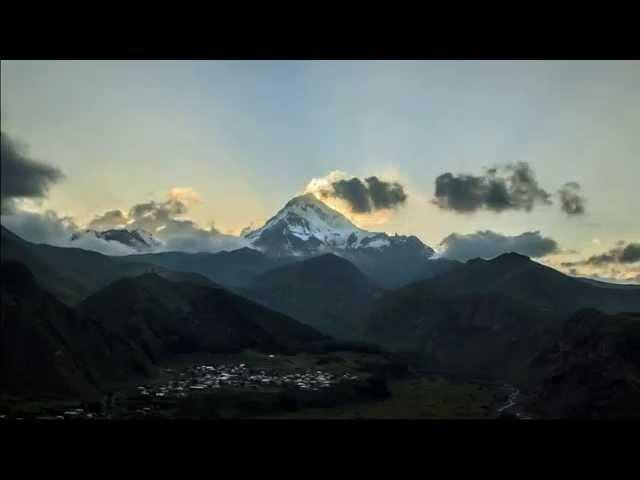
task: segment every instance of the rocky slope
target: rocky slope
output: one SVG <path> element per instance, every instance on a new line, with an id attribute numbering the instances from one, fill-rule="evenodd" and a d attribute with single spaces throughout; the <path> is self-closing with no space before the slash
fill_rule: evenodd
<path id="1" fill-rule="evenodd" d="M 541 354 L 535 362 L 538 366 L 546 368 L 548 373 L 531 407 L 544 416 L 560 418 L 640 418 L 640 313 L 609 315 L 591 309 L 576 312 L 565 325 L 560 340 L 551 348 Z"/>

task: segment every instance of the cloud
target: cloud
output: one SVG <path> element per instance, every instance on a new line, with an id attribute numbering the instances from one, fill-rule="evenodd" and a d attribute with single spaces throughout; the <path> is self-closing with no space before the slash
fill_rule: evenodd
<path id="1" fill-rule="evenodd" d="M 207 228 L 202 228 L 190 219 L 182 218 L 189 210 L 189 206 L 201 202 L 199 194 L 190 187 L 177 187 L 170 190 L 165 201 L 150 201 L 133 205 L 127 213 L 118 209 L 110 210 L 93 218 L 85 228 L 98 231 L 113 229 L 143 230 L 152 234 L 161 244 L 153 249 L 159 251 L 216 252 L 222 250 L 231 250 L 247 246 L 248 242 L 243 238 L 219 232 L 212 224 Z M 44 243 L 56 246 L 81 248 L 109 255 L 123 255 L 137 253 L 134 249 L 116 241 L 99 238 L 94 235 L 83 234 L 85 229 L 79 227 L 71 217 L 61 216 L 51 209 L 43 213 L 14 208 L 10 211 L 3 211 L 2 224 L 18 235 L 33 243 Z M 4 155 L 3 157 L 3 185 L 4 183 Z M 14 202 L 12 206 L 17 207 L 18 203 Z"/>
<path id="2" fill-rule="evenodd" d="M 17 210 L 16 199 L 21 198 L 41 199 L 47 197 L 50 186 L 65 177 L 59 169 L 34 160 L 27 155 L 26 148 L 20 145 L 3 132 L 0 132 L 1 194 L 0 200 L 2 213 L 9 213 Z"/>
<path id="3" fill-rule="evenodd" d="M 188 209 L 187 205 L 180 200 L 170 197 L 166 202 L 158 202 L 152 201 L 145 203 L 136 204 L 130 210 L 128 215 L 130 228 L 136 228 L 146 230 L 154 234 L 159 228 L 164 227 L 174 219 L 174 217 L 187 213 Z"/>
<path id="4" fill-rule="evenodd" d="M 322 197 L 328 197 L 333 196 L 347 201 L 354 213 L 369 213 L 371 210 L 371 204 L 368 190 L 364 183 L 357 178 L 352 178 L 348 180 L 341 180 L 337 181 L 332 184 L 333 189 L 321 192 Z"/>
<path id="5" fill-rule="evenodd" d="M 191 187 L 175 187 L 169 190 L 168 196 L 170 200 L 178 201 L 185 205 L 190 206 L 196 204 L 203 202 L 202 201 L 200 194 Z"/>
<path id="6" fill-rule="evenodd" d="M 562 262 L 559 267 L 573 275 L 587 277 L 607 281 L 629 283 L 638 283 L 640 280 L 640 243 L 636 242 L 628 243 L 624 241 L 617 241 L 614 247 L 604 252 L 578 261 Z"/>
<path id="7" fill-rule="evenodd" d="M 106 212 L 102 215 L 96 217 L 86 226 L 91 229 L 100 231 L 117 228 L 123 228 L 127 224 L 128 220 L 127 216 L 120 210 L 113 210 Z"/>
<path id="8" fill-rule="evenodd" d="M 640 261 L 640 243 L 631 243 L 624 247 L 621 254 L 619 258 L 619 263 L 634 263 Z"/>
<path id="9" fill-rule="evenodd" d="M 581 186 L 576 182 L 568 182 L 560 188 L 557 193 L 560 199 L 560 207 L 563 212 L 570 216 L 581 215 L 585 213 L 585 198 L 580 194 Z"/>
<path id="10" fill-rule="evenodd" d="M 558 243 L 551 238 L 542 236 L 539 231 L 525 232 L 516 236 L 509 236 L 494 232 L 490 230 L 485 230 L 466 235 L 455 233 L 451 234 L 442 240 L 441 244 L 444 248 L 443 257 L 463 261 L 478 257 L 483 258 L 492 258 L 504 253 L 513 252 L 535 258 L 558 252 Z"/>
<path id="11" fill-rule="evenodd" d="M 589 278 L 596 280 L 613 283 L 628 284 L 640 284 L 640 268 L 629 268 L 625 269 L 615 268 L 606 268 L 595 271 L 591 269 L 580 269 L 572 268 L 567 271 L 573 276 Z"/>
<path id="12" fill-rule="evenodd" d="M 573 262 L 565 262 L 561 264 L 564 267 L 587 266 L 602 266 L 612 264 L 628 264 L 638 262 L 640 261 L 640 243 L 632 243 L 626 244 L 626 242 L 617 242 L 617 245 L 613 248 L 601 254 L 591 256 L 587 259 Z"/>
<path id="13" fill-rule="evenodd" d="M 172 220 L 156 233 L 157 237 L 161 239 L 164 243 L 163 251 L 211 252 L 215 252 L 223 250 L 231 250 L 247 246 L 248 242 L 243 238 L 224 234 L 220 232 L 212 226 L 208 229 L 202 229 L 193 222 L 189 220 Z"/>
<path id="14" fill-rule="evenodd" d="M 521 162 L 497 168 L 488 169 L 484 176 L 478 176 L 463 174 L 457 175 L 447 172 L 437 177 L 435 183 L 435 196 L 433 203 L 443 209 L 450 210 L 460 213 L 470 213 L 482 209 L 500 212 L 507 210 L 520 210 L 531 211 L 536 204 L 551 204 L 551 195 L 539 186 L 533 171 L 527 163 Z"/>
<path id="15" fill-rule="evenodd" d="M 152 201 L 137 204 L 132 206 L 127 214 L 120 210 L 113 210 L 95 217 L 88 226 L 97 230 L 104 230 L 112 228 L 123 228 L 147 231 L 163 243 L 158 249 L 159 251 L 215 252 L 222 250 L 232 250 L 248 245 L 246 240 L 236 236 L 223 234 L 212 225 L 208 228 L 202 228 L 192 221 L 181 217 L 189 212 L 189 205 L 200 203 L 201 199 L 199 194 L 190 187 L 172 188 L 168 193 L 167 200 L 162 202 Z"/>
<path id="16" fill-rule="evenodd" d="M 404 204 L 408 198 L 403 186 L 400 183 L 384 181 L 375 176 L 372 176 L 365 179 L 367 184 L 370 197 L 373 205 L 373 209 L 377 210 L 384 209 L 392 209 Z"/>
<path id="17" fill-rule="evenodd" d="M 2 217 L 2 224 L 10 230 L 28 241 L 35 243 L 42 243 L 62 247 L 73 247 L 96 251 L 108 255 L 123 255 L 135 253 L 132 249 L 118 242 L 104 240 L 93 236 L 82 236 L 77 240 L 71 241 L 72 234 L 81 231 L 71 217 L 62 217 L 52 210 L 48 210 L 43 213 L 20 211 L 13 212 Z"/>
<path id="18" fill-rule="evenodd" d="M 71 217 L 60 217 L 55 211 L 48 210 L 43 213 L 20 211 L 3 216 L 2 221 L 3 225 L 18 235 L 34 243 L 47 243 L 57 245 L 68 241 L 73 232 L 77 231 L 78 228 Z"/>
<path id="19" fill-rule="evenodd" d="M 323 200 L 333 198 L 343 200 L 347 205 L 350 211 L 355 214 L 370 214 L 382 210 L 390 210 L 398 208 L 406 203 L 407 195 L 403 186 L 398 182 L 383 180 L 376 176 L 371 176 L 362 180 L 356 177 L 349 177 L 342 171 L 332 171 L 325 177 L 312 179 L 307 186 L 305 191 L 313 193 Z"/>

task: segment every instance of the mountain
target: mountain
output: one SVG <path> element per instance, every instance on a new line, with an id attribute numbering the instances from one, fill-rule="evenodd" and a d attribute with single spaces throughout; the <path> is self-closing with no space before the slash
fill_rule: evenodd
<path id="1" fill-rule="evenodd" d="M 640 418 L 640 313 L 608 315 L 593 309 L 576 312 L 564 326 L 561 338 L 555 346 L 542 354 L 536 361 L 538 365 L 546 367 L 548 374 L 531 406 L 535 411 L 545 416 L 561 418 Z"/>
<path id="2" fill-rule="evenodd" d="M 51 395 L 66 397 L 99 398 L 101 388 L 118 381 L 151 374 L 154 368 L 142 352 L 122 338 L 108 333 L 98 325 L 79 315 L 40 287 L 27 267 L 18 262 L 2 262 L 0 291 L 2 295 L 0 329 L 0 391 L 18 394 Z"/>
<path id="3" fill-rule="evenodd" d="M 35 245 L 24 240 L 7 229 L 3 226 L 0 226 L 1 235 L 0 240 L 0 258 L 2 262 L 10 261 L 14 261 L 22 263 L 28 267 L 42 287 L 53 293 L 60 299 L 69 305 L 75 300 L 79 300 L 84 294 L 88 294 L 88 289 L 81 281 L 66 277 L 57 271 L 42 258 L 37 254 Z"/>
<path id="4" fill-rule="evenodd" d="M 640 289 L 640 284 L 628 284 L 614 283 L 597 280 L 585 277 L 573 277 L 590 284 L 602 288 L 625 289 Z"/>
<path id="5" fill-rule="evenodd" d="M 167 269 L 138 261 L 120 261 L 118 257 L 111 257 L 92 251 L 74 248 L 66 248 L 47 245 L 30 243 L 9 231 L 6 227 L 1 227 L 0 257 L 3 262 L 13 260 L 25 264 L 33 274 L 39 285 L 56 296 L 59 300 L 68 305 L 74 305 L 86 297 L 122 277 L 139 275 L 146 272 L 153 271 L 168 278 L 199 283 L 212 283 L 207 279 L 194 273 L 171 272 Z"/>
<path id="6" fill-rule="evenodd" d="M 329 335 L 346 338 L 352 337 L 355 326 L 355 321 L 370 304 L 382 294 L 382 290 L 349 261 L 333 254 L 325 254 L 280 267 L 266 272 L 259 276 L 246 288 L 241 290 L 241 293 L 273 309 L 284 313 Z"/>
<path id="7" fill-rule="evenodd" d="M 391 289 L 398 288 L 420 280 L 429 279 L 458 268 L 462 265 L 460 262 L 447 259 L 425 259 L 420 252 L 420 247 L 413 248 L 408 241 L 405 246 L 397 245 L 393 248 L 379 250 L 367 249 L 361 249 L 345 252 L 344 256 L 356 265 L 362 271 L 384 288 Z"/>
<path id="8" fill-rule="evenodd" d="M 532 367 L 532 361 L 540 351 L 551 346 L 559 337 L 563 323 L 574 310 L 586 307 L 593 307 L 614 312 L 627 310 L 640 311 L 640 290 L 601 288 L 568 276 L 532 261 L 526 257 L 511 253 L 487 261 L 478 259 L 469 261 L 465 265 L 431 279 L 418 282 L 390 292 L 375 303 L 362 321 L 364 339 L 377 342 L 386 347 L 416 353 L 424 363 L 432 368 L 467 374 L 473 373 L 528 383 L 537 380 L 543 372 Z"/>
<path id="9" fill-rule="evenodd" d="M 308 326 L 232 293 L 193 273 L 167 272 L 163 276 L 153 273 L 119 279 L 91 295 L 74 308 L 70 308 L 40 286 L 32 272 L 21 262 L 3 260 L 1 269 L 0 372 L 0 389 L 19 394 L 52 395 L 67 397 L 95 398 L 112 385 L 153 374 L 159 362 L 179 353 L 212 352 L 236 352 L 246 348 L 272 353 L 290 353 L 305 349 L 313 350 L 317 343 L 332 340 Z"/>
<path id="10" fill-rule="evenodd" d="M 98 399 L 104 392 L 125 382 L 154 375 L 160 362 L 170 360 L 175 354 L 206 352 L 238 352 L 244 349 L 254 349 L 262 352 L 287 354 L 305 350 L 314 351 L 332 339 L 282 314 L 268 309 L 219 287 L 170 280 L 153 273 L 119 280 L 88 297 L 75 308 L 70 308 L 40 287 L 30 270 L 20 262 L 2 262 L 0 340 L 0 390 L 13 394 Z"/>
<path id="11" fill-rule="evenodd" d="M 84 300 L 78 306 L 78 311 L 115 335 L 124 337 L 144 351 L 149 360 L 154 363 L 178 353 L 209 352 L 237 352 L 243 349 L 254 349 L 269 353 L 284 352 L 294 352 L 304 348 L 306 344 L 327 338 L 312 328 L 223 289 L 181 282 L 172 282 L 156 274 L 149 273 L 133 278 L 122 278 Z"/>
<path id="12" fill-rule="evenodd" d="M 245 238 L 257 248 L 271 256 L 304 256 L 339 251 L 369 250 L 381 251 L 398 248 L 414 250 L 425 258 L 431 257 L 435 251 L 412 236 L 390 236 L 385 233 L 369 232 L 357 227 L 344 216 L 309 193 L 293 198 L 262 227 L 246 234 Z"/>
<path id="13" fill-rule="evenodd" d="M 448 269 L 458 263 L 447 261 L 430 262 L 434 250 L 422 243 L 416 236 L 390 235 L 384 233 L 370 232 L 357 227 L 344 216 L 328 206 L 310 193 L 293 198 L 262 227 L 246 234 L 245 238 L 250 241 L 252 246 L 273 257 L 304 257 L 327 253 L 333 253 L 347 258 L 382 286 L 392 288 Z"/>
<path id="14" fill-rule="evenodd" d="M 143 230 L 115 229 L 111 229 L 103 231 L 98 231 L 91 229 L 87 229 L 82 232 L 76 232 L 71 237 L 71 241 L 76 241 L 82 238 L 89 237 L 93 237 L 108 241 L 112 241 L 117 242 L 129 247 L 134 250 L 140 252 L 147 252 L 161 247 L 162 243 L 158 240 L 150 233 Z"/>
<path id="15" fill-rule="evenodd" d="M 465 294 L 476 294 L 499 293 L 545 309 L 562 312 L 570 313 L 583 308 L 596 308 L 609 313 L 624 311 L 640 311 L 640 290 L 632 288 L 603 288 L 564 274 L 556 270 L 531 260 L 527 257 L 516 253 L 507 253 L 490 260 L 474 259 L 469 261 L 463 266 L 434 278 L 419 282 L 408 287 L 418 294 L 429 292 L 431 294 L 450 297 Z"/>
<path id="16" fill-rule="evenodd" d="M 122 262 L 151 264 L 163 268 L 188 272 L 192 272 L 202 275 L 215 282 L 228 287 L 242 287 L 247 285 L 257 276 L 271 269 L 296 260 L 288 258 L 272 258 L 255 249 L 245 247 L 237 250 L 212 253 L 204 253 L 166 252 L 161 253 L 133 255 L 118 257 L 117 260 Z"/>
<path id="17" fill-rule="evenodd" d="M 368 316 L 362 320 L 362 338 L 399 352 L 410 354 L 427 369 L 465 375 L 490 377 L 521 384 L 535 381 L 541 373 L 536 372 L 529 368 L 532 361 L 540 351 L 552 345 L 557 339 L 563 320 L 559 314 L 542 310 L 536 307 L 500 294 L 479 294 L 461 295 L 447 298 L 428 294 L 418 294 L 408 288 L 388 295 L 373 305 Z"/>

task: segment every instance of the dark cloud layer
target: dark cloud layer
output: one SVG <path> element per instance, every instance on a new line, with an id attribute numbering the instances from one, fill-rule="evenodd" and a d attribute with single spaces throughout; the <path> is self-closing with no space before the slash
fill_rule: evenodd
<path id="1" fill-rule="evenodd" d="M 354 177 L 354 178 L 347 180 L 341 180 L 337 181 L 332 184 L 333 188 L 333 192 L 327 192 L 326 196 L 333 196 L 347 201 L 354 212 L 361 213 L 367 213 L 371 211 L 371 207 L 369 199 L 369 193 L 367 188 L 363 182 L 359 179 Z"/>
<path id="2" fill-rule="evenodd" d="M 470 213 L 483 209 L 499 212 L 510 210 L 519 210 L 530 211 L 537 205 L 552 205 L 551 194 L 540 186 L 531 167 L 525 161 L 500 167 L 488 169 L 484 175 L 478 176 L 466 174 L 455 175 L 449 172 L 443 174 L 437 177 L 435 183 L 435 190 L 433 203 L 443 209 L 463 213 Z M 576 215 L 583 214 L 585 201 L 584 197 L 580 195 L 580 185 L 575 182 L 567 182 L 558 192 L 561 209 L 569 215 Z"/>
<path id="3" fill-rule="evenodd" d="M 551 238 L 542 236 L 539 231 L 525 232 L 516 236 L 509 236 L 487 230 L 466 235 L 453 233 L 446 237 L 440 244 L 445 247 L 443 257 L 464 261 L 474 258 L 492 258 L 504 253 L 514 252 L 531 257 L 541 257 L 558 251 L 558 243 Z"/>
<path id="4" fill-rule="evenodd" d="M 571 267 L 588 265 L 597 267 L 612 264 L 626 264 L 638 262 L 640 261 L 640 243 L 632 243 L 626 244 L 618 242 L 617 246 L 602 254 L 592 256 L 587 259 L 574 262 L 566 262 L 562 263 L 562 267 Z"/>
<path id="5" fill-rule="evenodd" d="M 364 178 L 364 182 L 356 177 L 349 179 L 343 179 L 332 182 L 330 190 L 323 190 L 320 192 L 322 196 L 339 198 L 345 200 L 350 206 L 354 213 L 370 213 L 374 211 L 397 208 L 406 202 L 407 196 L 402 185 L 397 182 L 390 182 L 382 180 L 375 176 Z"/>
<path id="6" fill-rule="evenodd" d="M 43 198 L 47 196 L 50 186 L 63 178 L 62 172 L 58 169 L 29 158 L 24 150 L 4 132 L 0 132 L 1 182 L 1 197 L 2 213 L 7 213 L 15 210 L 15 198 Z"/>
<path id="7" fill-rule="evenodd" d="M 571 216 L 584 214 L 585 210 L 585 198 L 580 193 L 581 188 L 579 184 L 575 182 L 568 182 L 558 190 L 558 195 L 560 199 L 560 206 L 563 212 Z"/>
<path id="8" fill-rule="evenodd" d="M 448 172 L 437 177 L 435 184 L 435 196 L 434 203 L 443 209 L 451 210 L 462 213 L 469 213 L 483 208 L 500 213 L 505 210 L 532 210 L 536 203 L 551 204 L 550 194 L 539 186 L 532 170 L 527 163 L 521 162 L 503 167 L 490 169 L 483 176 L 465 175 L 454 175 Z"/>
<path id="9" fill-rule="evenodd" d="M 632 263 L 640 261 L 640 243 L 631 243 L 624 248 L 619 258 L 620 263 Z"/>

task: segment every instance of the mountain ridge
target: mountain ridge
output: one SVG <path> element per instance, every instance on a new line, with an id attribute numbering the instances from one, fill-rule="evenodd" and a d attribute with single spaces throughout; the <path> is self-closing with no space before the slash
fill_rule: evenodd
<path id="1" fill-rule="evenodd" d="M 353 338 L 354 322 L 371 303 L 376 298 L 384 291 L 379 287 L 352 263 L 344 258 L 331 253 L 326 253 L 270 270 L 260 275 L 247 287 L 240 290 L 242 294 L 278 311 L 285 313 L 302 322 L 312 326 L 333 336 L 345 338 Z"/>
<path id="2" fill-rule="evenodd" d="M 523 255 L 508 253 L 490 260 L 474 259 L 458 268 L 427 280 L 422 280 L 389 292 L 377 301 L 361 321 L 363 339 L 376 342 L 384 347 L 416 353 L 424 363 L 459 372 L 489 374 L 495 377 L 509 378 L 515 382 L 531 382 L 540 378 L 543 373 L 532 364 L 535 355 L 558 340 L 564 321 L 575 311 L 585 307 L 596 308 L 613 313 L 624 311 L 640 311 L 640 290 L 605 288 L 591 285 L 533 261 Z M 503 365 L 511 365 L 506 370 Z"/>

